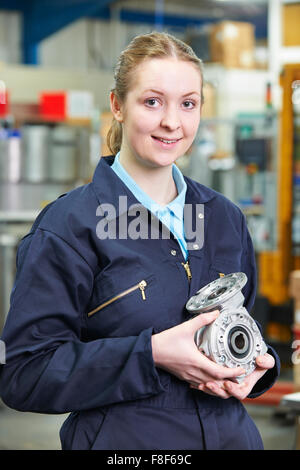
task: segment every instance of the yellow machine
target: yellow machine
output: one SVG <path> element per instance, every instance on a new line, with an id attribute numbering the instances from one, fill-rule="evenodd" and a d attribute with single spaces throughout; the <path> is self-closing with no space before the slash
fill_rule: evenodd
<path id="1" fill-rule="evenodd" d="M 289 279 L 291 271 L 296 269 L 300 269 L 300 255 L 295 250 L 292 239 L 292 229 L 293 217 L 295 217 L 293 203 L 294 178 L 299 170 L 295 150 L 295 106 L 296 100 L 292 98 L 298 85 L 300 88 L 300 64 L 289 64 L 284 66 L 280 81 L 282 89 L 283 103 L 279 124 L 280 136 L 278 162 L 278 200 L 277 211 L 278 231 L 277 246 L 274 251 L 264 252 L 259 253 L 258 259 L 259 277 L 259 293 L 268 298 L 271 304 L 278 305 L 285 303 L 290 299 L 289 286 Z"/>

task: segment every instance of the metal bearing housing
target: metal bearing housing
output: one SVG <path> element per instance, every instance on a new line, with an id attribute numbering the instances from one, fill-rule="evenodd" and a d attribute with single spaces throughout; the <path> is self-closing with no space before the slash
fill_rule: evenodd
<path id="1" fill-rule="evenodd" d="M 220 314 L 214 322 L 198 330 L 195 335 L 195 342 L 200 351 L 215 362 L 228 367 L 242 367 L 246 372 L 242 375 L 237 377 L 236 381 L 240 383 L 247 376 L 255 370 L 256 366 L 256 356 L 267 353 L 267 347 L 261 335 L 258 327 L 255 321 L 249 314 L 243 305 L 244 297 L 241 291 L 247 281 L 247 276 L 241 272 L 237 272 L 223 276 L 212 282 L 198 291 L 194 296 L 190 298 L 186 305 L 187 309 L 193 316 L 215 310 L 219 310 Z"/>

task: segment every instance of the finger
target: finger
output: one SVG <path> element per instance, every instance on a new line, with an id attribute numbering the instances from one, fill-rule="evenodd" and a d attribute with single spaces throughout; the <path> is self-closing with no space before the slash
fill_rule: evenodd
<path id="1" fill-rule="evenodd" d="M 266 371 L 262 372 L 254 372 L 241 383 L 235 383 L 231 381 L 224 381 L 224 386 L 225 388 L 231 395 L 239 400 L 244 400 L 250 393 L 253 388 L 253 387 L 257 381 L 265 372 Z"/>
<path id="2" fill-rule="evenodd" d="M 193 330 L 194 331 L 195 331 L 200 328 L 211 323 L 218 317 L 220 313 L 219 310 L 215 310 L 207 313 L 200 314 L 190 320 L 189 319 L 189 324 Z"/>
<path id="3" fill-rule="evenodd" d="M 191 384 L 189 384 L 190 388 L 198 390 L 201 390 L 201 386 L 204 384 L 189 383 Z"/>
<path id="4" fill-rule="evenodd" d="M 259 368 L 268 369 L 270 369 L 274 367 L 275 363 L 275 359 L 270 354 L 266 353 L 266 354 L 262 356 L 258 356 L 256 359 L 256 363 Z"/>
<path id="5" fill-rule="evenodd" d="M 190 384 L 190 388 L 197 390 L 202 391 L 210 395 L 215 396 L 216 396 L 215 393 L 214 393 L 207 388 L 204 383 L 200 383 L 202 384 Z"/>
<path id="6" fill-rule="evenodd" d="M 244 374 L 246 371 L 242 367 L 238 367 L 232 368 L 220 365 L 210 359 L 204 355 L 202 355 L 200 366 L 203 370 L 205 365 L 205 370 L 206 374 L 210 376 L 214 379 L 219 380 L 234 378 Z"/>
<path id="7" fill-rule="evenodd" d="M 232 381 L 224 381 L 224 386 L 228 393 L 232 396 L 240 400 L 244 399 L 250 393 L 249 386 L 247 386 L 247 383 L 239 383 L 241 384 L 230 382 Z"/>
<path id="8" fill-rule="evenodd" d="M 198 386 L 202 384 L 202 382 L 196 383 L 198 382 L 189 382 L 189 384 L 191 388 L 195 388 L 197 389 L 200 387 Z"/>
<path id="9" fill-rule="evenodd" d="M 215 382 L 208 382 L 205 384 L 203 383 L 198 385 L 197 387 L 192 387 L 195 388 L 208 394 L 209 395 L 219 397 L 225 399 L 226 399 L 230 398 L 230 394 L 221 386 L 220 386 Z"/>
<path id="10" fill-rule="evenodd" d="M 207 382 L 205 385 L 205 387 L 208 391 L 213 393 L 214 395 L 224 399 L 228 399 L 230 396 L 230 395 L 226 389 L 224 387 L 222 382 L 221 386 L 218 382 Z"/>
<path id="11" fill-rule="evenodd" d="M 243 382 L 238 383 L 231 381 L 224 381 L 224 385 L 225 389 L 237 399 L 242 400 L 247 397 L 259 379 L 266 373 L 267 369 L 260 369 L 258 368 L 249 375 L 244 378 Z"/>
<path id="12" fill-rule="evenodd" d="M 201 384 L 200 388 L 199 386 L 199 390 L 200 390 L 205 393 L 212 396 L 216 396 L 216 394 L 211 390 L 207 387 L 206 388 L 205 384 Z"/>

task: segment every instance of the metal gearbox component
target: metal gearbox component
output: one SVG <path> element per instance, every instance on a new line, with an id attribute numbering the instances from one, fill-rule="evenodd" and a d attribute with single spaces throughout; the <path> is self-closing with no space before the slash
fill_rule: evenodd
<path id="1" fill-rule="evenodd" d="M 198 330 L 195 335 L 195 342 L 199 350 L 215 362 L 228 367 L 241 367 L 247 372 L 236 378 L 236 382 L 240 382 L 254 370 L 256 366 L 255 360 L 258 355 L 264 355 L 267 351 L 267 347 L 262 337 L 255 321 L 249 314 L 243 305 L 244 297 L 241 291 L 247 281 L 247 276 L 241 272 L 237 272 L 223 276 L 199 290 L 194 296 L 190 298 L 186 305 L 187 310 L 193 315 L 196 315 L 214 310 L 219 310 L 220 314 L 214 322 Z"/>

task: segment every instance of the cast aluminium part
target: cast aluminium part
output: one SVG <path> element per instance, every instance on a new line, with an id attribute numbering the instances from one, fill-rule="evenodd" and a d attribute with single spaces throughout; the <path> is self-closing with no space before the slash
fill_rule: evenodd
<path id="1" fill-rule="evenodd" d="M 195 342 L 200 351 L 217 363 L 229 367 L 242 367 L 246 372 L 242 375 L 237 377 L 236 381 L 240 383 L 247 376 L 254 371 L 256 364 L 256 356 L 267 353 L 267 347 L 262 337 L 255 321 L 249 314 L 243 305 L 244 297 L 241 291 L 247 281 L 247 276 L 241 272 L 237 272 L 223 276 L 207 285 L 198 291 L 194 296 L 190 298 L 186 305 L 187 310 L 193 315 L 196 315 L 214 310 L 219 310 L 220 314 L 214 322 L 198 330 L 195 335 Z"/>

